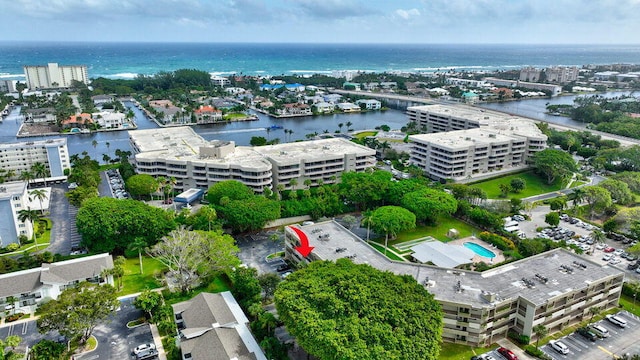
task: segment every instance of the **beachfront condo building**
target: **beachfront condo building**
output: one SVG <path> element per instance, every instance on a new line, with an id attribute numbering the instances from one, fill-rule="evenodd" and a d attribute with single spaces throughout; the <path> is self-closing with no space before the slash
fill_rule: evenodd
<path id="1" fill-rule="evenodd" d="M 17 181 L 15 182 L 8 182 L 0 184 L 0 216 L 3 220 L 0 223 L 0 247 L 5 247 L 10 244 L 15 243 L 19 243 L 19 237 L 23 235 L 30 239 L 33 235 L 33 227 L 30 221 L 23 222 L 18 219 L 20 210 L 28 210 L 27 206 L 29 202 L 26 182 Z"/>
<path id="2" fill-rule="evenodd" d="M 409 137 L 412 146 L 410 162 L 422 169 L 430 178 L 441 181 L 450 180 L 462 182 L 479 179 L 522 170 L 528 168 L 528 160 L 537 152 L 545 149 L 547 137 L 537 127 L 533 121 L 510 115 L 467 106 L 428 105 L 409 107 L 407 111 L 410 121 L 416 122 L 420 128 L 426 129 L 427 134 L 413 135 Z"/>
<path id="3" fill-rule="evenodd" d="M 591 318 L 590 309 L 596 307 L 605 311 L 617 306 L 621 293 L 625 274 L 614 267 L 601 265 L 567 250 L 559 248 L 482 272 L 478 272 L 407 262 L 390 260 L 362 239 L 333 220 L 299 227 L 307 237 L 309 245 L 315 248 L 307 257 L 303 257 L 294 249 L 301 244 L 298 235 L 289 227 L 285 227 L 285 257 L 296 264 L 320 260 L 334 261 L 345 257 L 358 264 L 367 264 L 380 270 L 413 277 L 431 293 L 440 304 L 444 313 L 442 341 L 478 347 L 487 346 L 507 337 L 508 332 L 535 337 L 533 329 L 536 325 L 543 325 L 552 333 Z"/>
<path id="4" fill-rule="evenodd" d="M 311 186 L 338 182 L 342 173 L 346 171 L 364 171 L 375 166 L 375 150 L 338 138 L 279 144 L 259 147 L 238 146 L 232 141 L 206 140 L 200 136 L 190 127 L 175 127 L 171 128 L 129 131 L 130 142 L 135 154 L 135 161 L 138 173 L 148 174 L 157 177 L 173 177 L 177 180 L 176 190 L 183 191 L 192 188 L 206 189 L 213 184 L 226 180 L 236 180 L 250 187 L 257 193 L 261 193 L 266 189 L 301 189 L 306 187 L 309 179 Z"/>
<path id="5" fill-rule="evenodd" d="M 24 71 L 28 88 L 31 90 L 55 88 L 66 88 L 71 87 L 74 80 L 85 84 L 89 84 L 89 79 L 86 65 L 60 65 L 56 63 L 49 63 L 46 65 L 36 65 L 24 66 Z"/>
<path id="6" fill-rule="evenodd" d="M 0 168 L 8 179 L 5 180 L 16 180 L 20 178 L 22 173 L 26 171 L 32 172 L 32 166 L 37 163 L 41 163 L 45 165 L 46 169 L 46 174 L 44 179 L 36 174 L 31 174 L 35 177 L 30 181 L 38 183 L 46 181 L 52 181 L 56 182 L 66 180 L 65 169 L 70 169 L 70 160 L 66 138 L 51 138 L 53 139 L 43 140 L 0 144 Z M 9 172 L 12 176 L 7 176 Z"/>

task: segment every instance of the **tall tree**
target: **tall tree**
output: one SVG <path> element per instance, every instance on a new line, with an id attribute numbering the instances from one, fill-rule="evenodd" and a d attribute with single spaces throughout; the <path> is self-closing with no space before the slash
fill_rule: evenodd
<path id="1" fill-rule="evenodd" d="M 601 211 L 611 206 L 612 204 L 611 194 L 604 188 L 597 186 L 587 186 L 582 188 L 585 194 L 584 200 L 587 204 L 588 209 L 590 217 L 593 218 L 596 211 Z"/>
<path id="2" fill-rule="evenodd" d="M 230 269 L 240 264 L 239 259 L 235 256 L 239 251 L 231 237 L 221 232 L 213 232 L 191 231 L 181 227 L 171 232 L 153 247 L 148 250 L 149 255 L 158 260 L 169 268 L 181 291 L 185 292 L 191 289 L 197 282 L 198 276 L 205 277 Z"/>
<path id="3" fill-rule="evenodd" d="M 125 181 L 126 188 L 128 189 L 131 195 L 139 199 L 143 196 L 152 194 L 157 191 L 158 187 L 158 182 L 151 175 L 145 174 L 138 174 L 132 176 Z"/>
<path id="4" fill-rule="evenodd" d="M 31 171 L 35 176 L 37 178 L 42 178 L 44 183 L 45 188 L 46 186 L 46 176 L 48 175 L 48 171 L 46 166 L 45 164 L 40 162 L 33 163 L 30 169 Z"/>
<path id="5" fill-rule="evenodd" d="M 27 208 L 29 209 L 24 209 L 19 211 L 18 214 L 18 220 L 22 222 L 24 222 L 28 221 L 31 223 L 33 230 L 33 240 L 35 243 L 37 249 L 36 232 L 36 224 L 42 215 L 36 210 L 31 210 L 31 208 Z"/>
<path id="6" fill-rule="evenodd" d="M 312 262 L 309 266 L 293 273 L 277 287 L 275 301 L 280 318 L 297 341 L 308 353 L 321 360 L 330 359 L 358 360 L 363 359 L 438 359 L 442 329 L 442 310 L 431 294 L 410 276 L 400 276 L 378 270 L 368 265 L 357 265 L 346 259 L 338 259 L 335 263 L 327 261 Z"/>
<path id="7" fill-rule="evenodd" d="M 83 282 L 72 288 L 68 288 L 61 293 L 57 300 L 52 300 L 41 305 L 39 309 L 40 317 L 37 321 L 38 329 L 42 334 L 55 330 L 70 339 L 78 338 L 80 343 L 84 344 L 92 334 L 95 327 L 110 317 L 115 311 L 119 305 L 115 288 L 108 284 L 100 285 Z"/>
<path id="8" fill-rule="evenodd" d="M 367 223 L 373 231 L 379 234 L 385 234 L 385 255 L 387 250 L 389 236 L 395 237 L 399 232 L 415 228 L 416 224 L 416 216 L 408 210 L 401 207 L 393 206 L 384 206 L 374 210 L 367 220 Z"/>
<path id="9" fill-rule="evenodd" d="M 532 329 L 535 334 L 537 338 L 536 341 L 536 348 L 538 348 L 540 339 L 545 337 L 548 333 L 548 328 L 543 324 L 539 324 L 535 326 Z"/>
<path id="10" fill-rule="evenodd" d="M 129 244 L 128 248 L 129 250 L 137 252 L 138 254 L 140 270 L 140 274 L 143 274 L 143 269 L 142 252 L 148 247 L 147 243 L 144 238 L 140 237 L 135 237 L 133 241 Z"/>
<path id="11" fill-rule="evenodd" d="M 435 223 L 440 216 L 454 214 L 457 209 L 457 201 L 453 196 L 443 191 L 427 188 L 424 189 L 408 193 L 402 198 L 402 206 L 415 214 L 417 220 L 431 224 Z"/>
<path id="12" fill-rule="evenodd" d="M 532 160 L 532 164 L 536 172 L 541 175 L 545 176 L 548 184 L 554 183 L 557 179 L 564 180 L 568 179 L 577 169 L 576 164 L 571 155 L 564 151 L 552 149 L 545 149 L 545 150 L 535 153 Z"/>
<path id="13" fill-rule="evenodd" d="M 44 214 L 43 201 L 47 199 L 47 191 L 44 189 L 35 189 L 30 191 L 29 192 L 29 197 L 38 200 L 40 205 L 41 214 Z"/>
<path id="14" fill-rule="evenodd" d="M 19 179 L 27 182 L 27 185 L 30 185 L 31 181 L 35 179 L 34 178 L 33 172 L 29 171 L 21 171 Z"/>

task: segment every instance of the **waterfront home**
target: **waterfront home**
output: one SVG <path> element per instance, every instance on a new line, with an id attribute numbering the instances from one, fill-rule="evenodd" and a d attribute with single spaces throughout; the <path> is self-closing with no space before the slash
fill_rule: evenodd
<path id="1" fill-rule="evenodd" d="M 47 123 L 56 121 L 55 110 L 54 108 L 50 107 L 46 108 L 26 109 L 25 112 L 26 118 L 26 122 L 35 123 Z"/>
<path id="2" fill-rule="evenodd" d="M 381 109 L 381 102 L 377 100 L 373 99 L 362 99 L 356 101 L 356 104 L 360 106 L 364 104 L 365 109 L 370 110 L 377 110 Z"/>
<path id="3" fill-rule="evenodd" d="M 115 101 L 115 97 L 111 95 L 96 95 L 91 97 L 92 100 L 95 106 L 100 106 L 108 103 L 112 103 Z"/>
<path id="4" fill-rule="evenodd" d="M 62 121 L 61 125 L 63 129 L 76 128 L 85 128 L 89 125 L 93 123 L 92 119 L 91 114 L 87 113 L 80 113 L 82 114 L 72 115 L 68 118 Z"/>
<path id="5" fill-rule="evenodd" d="M 329 103 L 336 104 L 342 99 L 342 95 L 338 94 L 335 94 L 331 93 L 333 94 L 329 94 L 323 95 L 323 97 L 324 101 Z"/>
<path id="6" fill-rule="evenodd" d="M 122 128 L 125 121 L 125 114 L 119 112 L 107 111 L 102 111 L 100 112 L 92 113 L 92 117 L 95 122 L 102 128 L 107 129 L 115 129 Z"/>
<path id="7" fill-rule="evenodd" d="M 361 112 L 361 108 L 357 105 L 347 102 L 343 102 L 345 103 L 338 103 L 336 106 L 339 110 L 345 113 Z"/>
<path id="8" fill-rule="evenodd" d="M 335 107 L 333 104 L 325 102 L 320 102 L 313 105 L 314 108 L 316 113 L 330 113 L 334 111 Z"/>
<path id="9" fill-rule="evenodd" d="M 479 99 L 479 95 L 471 91 L 467 91 L 469 92 L 464 92 L 462 95 L 462 99 L 463 99 L 465 103 L 471 104 L 475 104 Z"/>
<path id="10" fill-rule="evenodd" d="M 211 106 L 202 106 L 195 110 L 194 113 L 196 117 L 197 124 L 208 124 L 216 122 L 221 121 L 223 116 L 221 111 Z"/>
<path id="11" fill-rule="evenodd" d="M 311 107 L 306 104 L 294 103 L 283 104 L 283 109 L 278 109 L 276 112 L 280 115 L 312 115 Z"/>

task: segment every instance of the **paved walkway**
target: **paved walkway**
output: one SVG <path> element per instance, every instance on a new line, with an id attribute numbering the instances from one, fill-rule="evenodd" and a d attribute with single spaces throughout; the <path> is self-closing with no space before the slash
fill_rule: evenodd
<path id="1" fill-rule="evenodd" d="M 519 360 L 536 360 L 536 358 L 532 356 L 527 354 L 520 348 L 515 344 L 511 342 L 507 339 L 502 339 L 497 341 L 497 344 L 510 350 L 517 356 Z"/>

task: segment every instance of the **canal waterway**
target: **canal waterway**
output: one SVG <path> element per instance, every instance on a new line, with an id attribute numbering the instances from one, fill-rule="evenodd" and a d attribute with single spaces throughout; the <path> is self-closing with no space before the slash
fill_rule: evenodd
<path id="1" fill-rule="evenodd" d="M 382 111 L 348 114 L 340 114 L 276 119 L 257 112 L 258 120 L 193 126 L 194 130 L 206 140 L 220 140 L 235 141 L 237 145 L 248 145 L 252 136 L 261 136 L 271 140 L 279 138 L 281 142 L 290 142 L 307 139 L 305 135 L 316 132 L 321 134 L 326 131 L 333 133 L 340 129 L 339 124 L 343 124 L 341 129 L 343 133 L 347 131 L 347 122 L 352 122 L 350 128 L 354 130 L 373 129 L 378 126 L 387 125 L 393 129 L 399 129 L 407 124 L 407 115 L 401 111 L 391 109 L 386 111 Z M 77 154 L 87 151 L 91 157 L 101 160 L 103 153 L 113 157 L 116 149 L 131 151 L 128 135 L 128 131 L 107 131 L 89 134 L 59 135 L 66 136 L 70 154 Z M 50 138 L 45 136 L 19 138 L 15 137 L 23 120 L 18 107 L 0 124 L 0 143 L 40 140 Z M 136 124 L 139 129 L 159 128 L 156 123 L 148 119 L 144 113 L 137 108 L 130 102 L 123 103 L 134 111 Z M 283 129 L 269 129 L 273 126 L 281 126 Z M 96 148 L 92 146 L 93 140 L 97 141 Z M 291 130 L 291 134 L 286 134 L 284 129 Z"/>

